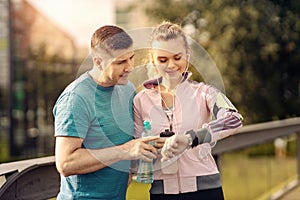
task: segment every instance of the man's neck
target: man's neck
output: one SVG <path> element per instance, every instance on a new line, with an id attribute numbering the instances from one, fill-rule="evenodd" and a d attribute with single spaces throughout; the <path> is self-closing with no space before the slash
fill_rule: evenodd
<path id="1" fill-rule="evenodd" d="M 110 87 L 115 85 L 111 83 L 105 79 L 103 75 L 103 71 L 97 70 L 94 68 L 93 69 L 88 72 L 88 73 L 93 80 L 95 82 L 99 85 L 103 87 Z"/>

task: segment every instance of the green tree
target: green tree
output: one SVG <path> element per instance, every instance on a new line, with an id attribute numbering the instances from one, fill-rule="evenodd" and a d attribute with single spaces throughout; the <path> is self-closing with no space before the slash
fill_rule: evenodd
<path id="1" fill-rule="evenodd" d="M 191 36 L 208 51 L 218 67 L 223 77 L 226 92 L 245 117 L 245 123 L 252 123 L 277 119 L 299 116 L 300 112 L 300 98 L 299 94 L 300 82 L 300 72 L 297 68 L 300 60 L 299 43 L 300 22 L 299 18 L 300 4 L 296 1 L 276 1 L 260 0 L 262 1 L 216 0 L 191 0 L 187 1 L 181 0 L 174 1 L 170 0 L 153 0 L 153 3 L 147 7 L 146 12 L 150 17 L 157 19 L 158 23 L 164 20 L 168 20 L 180 24 L 184 27 L 192 26 L 194 29 Z"/>

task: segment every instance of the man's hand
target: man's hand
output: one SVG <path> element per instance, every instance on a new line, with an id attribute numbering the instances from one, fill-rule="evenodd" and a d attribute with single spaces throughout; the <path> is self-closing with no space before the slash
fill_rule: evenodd
<path id="1" fill-rule="evenodd" d="M 123 151 L 122 154 L 123 157 L 122 160 L 132 160 L 141 159 L 147 162 L 152 162 L 153 159 L 157 158 L 157 152 L 156 148 L 149 144 L 148 143 L 155 140 L 159 139 L 159 136 L 148 136 L 150 137 L 135 139 L 121 145 L 120 146 L 121 150 Z"/>
<path id="2" fill-rule="evenodd" d="M 166 137 L 160 137 L 156 140 L 155 141 L 153 146 L 158 150 L 160 150 L 162 147 L 163 149 L 163 147 L 165 143 Z"/>

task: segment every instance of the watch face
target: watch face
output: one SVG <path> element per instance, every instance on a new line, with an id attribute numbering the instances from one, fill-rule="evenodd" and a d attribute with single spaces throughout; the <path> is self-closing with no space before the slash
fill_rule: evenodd
<path id="1" fill-rule="evenodd" d="M 193 140 L 190 134 L 187 134 L 188 141 L 188 145 L 191 146 L 193 144 Z"/>

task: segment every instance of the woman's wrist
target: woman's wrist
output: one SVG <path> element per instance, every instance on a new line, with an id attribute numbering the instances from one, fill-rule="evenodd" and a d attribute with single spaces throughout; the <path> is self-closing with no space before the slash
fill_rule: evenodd
<path id="1" fill-rule="evenodd" d="M 185 133 L 185 134 L 190 136 L 188 137 L 190 137 L 192 141 L 190 145 L 189 146 L 189 147 L 193 147 L 192 148 L 198 145 L 198 138 L 194 130 L 190 130 Z"/>
<path id="2" fill-rule="evenodd" d="M 187 149 L 188 149 L 192 146 L 193 142 L 193 140 L 190 134 L 186 134 L 185 136 L 186 136 L 188 140 L 188 144 Z"/>

